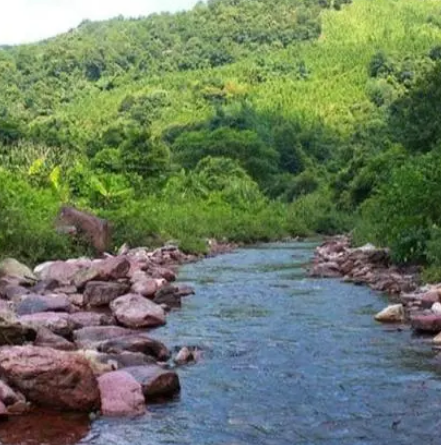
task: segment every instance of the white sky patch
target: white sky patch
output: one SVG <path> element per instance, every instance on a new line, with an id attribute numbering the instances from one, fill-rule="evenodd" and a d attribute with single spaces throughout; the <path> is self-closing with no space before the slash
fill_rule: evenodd
<path id="1" fill-rule="evenodd" d="M 198 0 L 0 0 L 0 44 L 16 44 L 33 42 L 57 35 L 77 26 L 83 19 L 98 20 L 103 20 L 122 15 L 126 17 L 136 17 L 149 15 L 154 12 L 171 11 L 171 12 L 191 8 L 196 4 Z"/>

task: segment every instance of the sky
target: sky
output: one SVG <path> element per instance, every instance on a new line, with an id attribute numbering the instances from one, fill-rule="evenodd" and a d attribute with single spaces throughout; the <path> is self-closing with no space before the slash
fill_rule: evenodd
<path id="1" fill-rule="evenodd" d="M 144 16 L 154 12 L 171 11 L 171 12 L 190 8 L 196 4 L 198 0 L 2 0 L 0 7 L 0 45 L 26 43 L 38 41 L 59 34 L 77 26 L 83 19 L 102 20 L 121 15 L 128 17 L 135 17 Z"/>

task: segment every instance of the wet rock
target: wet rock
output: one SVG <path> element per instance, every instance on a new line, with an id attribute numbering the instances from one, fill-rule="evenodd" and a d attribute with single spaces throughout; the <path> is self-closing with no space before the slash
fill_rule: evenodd
<path id="1" fill-rule="evenodd" d="M 178 375 L 173 371 L 164 369 L 156 365 L 152 365 L 148 366 L 130 367 L 124 369 L 125 371 L 134 377 L 137 382 L 141 385 L 143 393 L 147 402 L 149 402 L 158 398 L 164 398 L 173 396 L 180 391 L 180 384 Z"/>
<path id="2" fill-rule="evenodd" d="M 137 331 L 115 326 L 102 326 L 98 327 L 88 327 L 77 330 L 74 331 L 73 336 L 76 346 L 82 349 L 97 349 L 99 345 L 103 342 L 113 339 L 121 338 L 129 336 L 138 335 Z"/>
<path id="3" fill-rule="evenodd" d="M 403 322 L 404 318 L 404 309 L 402 304 L 394 304 L 396 305 L 391 305 L 387 307 L 377 314 L 375 316 L 375 320 L 380 322 L 387 323 L 398 323 Z"/>
<path id="4" fill-rule="evenodd" d="M 137 294 L 128 294 L 118 298 L 112 302 L 110 306 L 114 315 L 118 322 L 127 327 L 132 328 L 156 327 L 165 324 L 165 312 L 161 307 L 149 300 Z"/>
<path id="5" fill-rule="evenodd" d="M 16 310 L 18 315 L 28 315 L 37 313 L 48 312 L 69 312 L 71 305 L 67 297 L 62 295 L 44 296 L 36 294 L 30 294 L 23 297 L 20 303 L 17 304 Z"/>
<path id="6" fill-rule="evenodd" d="M 184 347 L 179 350 L 179 351 L 173 360 L 175 364 L 179 365 L 183 365 L 191 362 L 194 360 L 193 355 L 189 348 L 188 347 Z"/>
<path id="7" fill-rule="evenodd" d="M 30 268 L 23 264 L 12 258 L 7 258 L 0 262 L 0 278 L 5 277 L 9 277 L 16 278 L 20 284 L 32 283 L 38 280 L 37 278 L 31 270 Z"/>
<path id="8" fill-rule="evenodd" d="M 64 313 L 50 312 L 46 312 L 44 313 L 38 313 L 30 315 L 26 315 L 19 317 L 19 321 L 24 325 L 32 328 L 36 330 L 42 328 L 46 328 L 58 335 L 65 336 L 69 336 L 72 332 L 74 327 L 72 322 L 71 322 L 69 314 Z"/>
<path id="9" fill-rule="evenodd" d="M 84 293 L 84 297 L 87 305 L 88 304 L 95 307 L 108 305 L 113 301 L 128 291 L 128 287 L 125 283 L 111 282 L 91 281 L 86 284 Z"/>
<path id="10" fill-rule="evenodd" d="M 194 289 L 189 286 L 182 285 L 178 286 L 168 284 L 156 292 L 155 296 L 153 300 L 155 303 L 160 305 L 165 304 L 170 307 L 180 307 L 182 303 L 181 301 L 183 297 L 194 294 Z"/>
<path id="11" fill-rule="evenodd" d="M 108 416 L 134 416 L 143 414 L 146 411 L 145 402 L 141 386 L 131 375 L 123 371 L 116 371 L 105 374 L 98 378 L 98 382 L 101 398 L 101 410 L 103 415 Z"/>
<path id="12" fill-rule="evenodd" d="M 196 294 L 194 288 L 188 285 L 181 284 L 177 286 L 175 286 L 177 296 L 181 297 L 181 298 Z"/>
<path id="13" fill-rule="evenodd" d="M 55 334 L 50 330 L 46 328 L 39 328 L 37 331 L 37 336 L 34 342 L 34 346 L 45 347 L 51 348 L 64 351 L 72 351 L 76 350 L 76 346 L 71 342 L 60 336 Z"/>
<path id="14" fill-rule="evenodd" d="M 156 358 L 161 361 L 167 361 L 170 357 L 170 352 L 164 344 L 159 341 L 142 334 L 132 335 L 105 341 L 98 346 L 98 351 L 105 353 L 112 353 L 116 354 L 126 352 L 142 353 Z"/>
<path id="15" fill-rule="evenodd" d="M 75 353 L 63 352 L 48 348 L 43 348 L 31 346 L 17 346 L 0 348 L 0 375 L 22 392 L 26 399 L 39 405 L 61 410 L 69 410 L 90 412 L 100 407 L 100 397 L 97 382 L 87 361 Z"/>
<path id="16" fill-rule="evenodd" d="M 87 327 L 105 326 L 113 324 L 113 318 L 109 315 L 104 314 L 95 312 L 77 312 L 70 315 L 70 319 L 73 324 L 73 327 L 75 330 Z"/>
<path id="17" fill-rule="evenodd" d="M 419 315 L 411 317 L 411 325 L 414 330 L 425 332 L 441 332 L 441 315 L 430 314 L 432 315 Z"/>

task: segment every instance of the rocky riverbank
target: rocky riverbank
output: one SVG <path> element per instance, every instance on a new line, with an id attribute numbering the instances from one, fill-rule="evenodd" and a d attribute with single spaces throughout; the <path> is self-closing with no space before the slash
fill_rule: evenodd
<path id="1" fill-rule="evenodd" d="M 130 249 L 124 246 L 117 255 L 95 260 L 86 258 L 46 262 L 33 270 L 11 258 L 0 262 L 0 420 L 28 412 L 36 407 L 75 412 L 98 413 L 109 416 L 130 416 L 145 413 L 147 403 L 175 396 L 180 391 L 180 383 L 175 367 L 197 361 L 201 351 L 185 347 L 172 353 L 170 349 L 153 335 L 151 330 L 166 323 L 168 312 L 181 306 L 182 299 L 194 292 L 189 286 L 175 284 L 178 266 L 201 258 L 185 254 L 175 246 L 170 245 L 151 251 L 144 248 Z M 209 244 L 211 256 L 232 250 L 235 246 L 219 244 L 213 241 Z"/>
<path id="2" fill-rule="evenodd" d="M 403 269 L 396 266 L 391 263 L 389 250 L 368 245 L 357 248 L 352 248 L 350 238 L 345 236 L 339 236 L 328 239 L 316 249 L 312 265 L 309 274 L 314 277 L 339 278 L 352 283 L 368 286 L 374 290 L 387 293 L 391 296 L 391 304 L 375 316 L 376 321 L 387 323 L 401 323 L 410 324 L 411 328 L 417 332 L 433 335 L 434 346 L 441 347 L 441 283 L 428 285 L 420 285 L 416 269 Z"/>

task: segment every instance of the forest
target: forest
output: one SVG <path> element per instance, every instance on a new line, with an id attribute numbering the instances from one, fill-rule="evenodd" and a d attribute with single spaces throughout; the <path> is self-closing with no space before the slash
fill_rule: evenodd
<path id="1" fill-rule="evenodd" d="M 115 249 L 122 244 L 155 246 L 174 239 L 185 252 L 203 252 L 208 238 L 248 243 L 283 239 L 287 237 L 352 232 L 355 243 L 370 242 L 391 248 L 394 260 L 402 264 L 423 264 L 426 280 L 441 279 L 441 212 L 436 201 L 441 189 L 441 8 L 437 0 L 277 0 L 208 0 L 186 12 L 157 14 L 138 19 L 115 18 L 104 22 L 85 21 L 67 33 L 39 43 L 0 48 L 0 255 L 15 257 L 32 263 L 87 252 L 86 246 L 56 233 L 53 220 L 62 204 L 69 203 L 108 219 L 113 223 Z"/>

